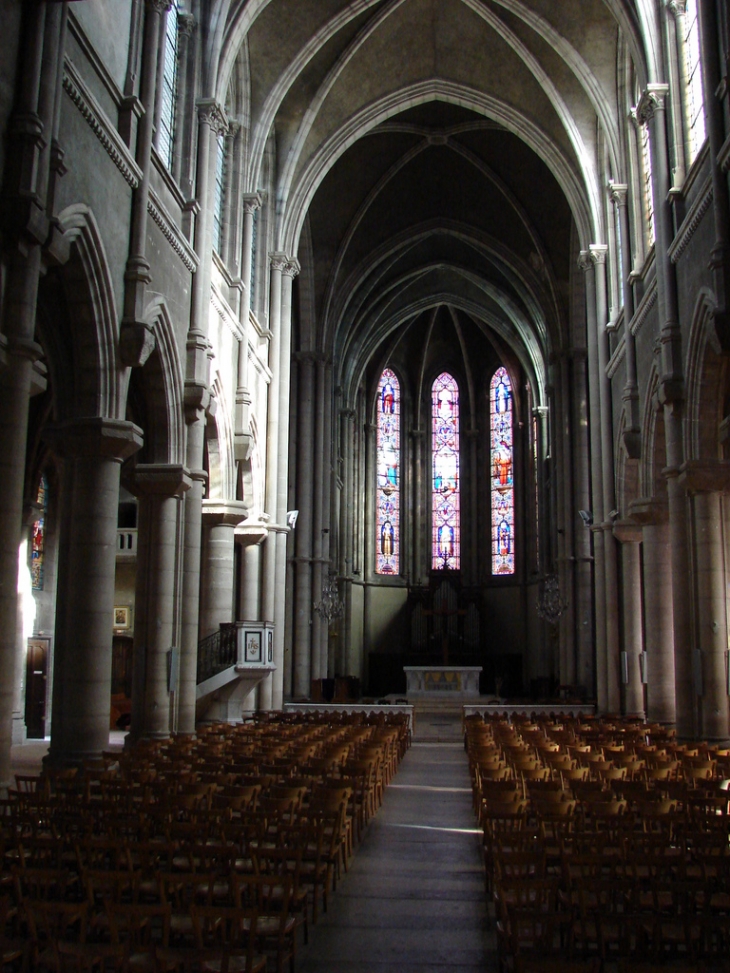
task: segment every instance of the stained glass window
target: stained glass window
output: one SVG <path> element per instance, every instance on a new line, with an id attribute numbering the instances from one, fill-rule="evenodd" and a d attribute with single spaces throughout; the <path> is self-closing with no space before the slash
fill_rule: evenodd
<path id="1" fill-rule="evenodd" d="M 399 574 L 399 545 L 401 470 L 400 429 L 400 386 L 395 373 L 386 367 L 381 376 L 377 394 L 377 438 L 376 442 L 377 462 L 376 573 L 390 575 Z"/>
<path id="2" fill-rule="evenodd" d="M 44 585 L 44 560 L 45 526 L 48 484 L 45 474 L 43 474 L 40 479 L 36 501 L 39 509 L 39 516 L 33 525 L 31 544 L 31 573 L 32 589 L 37 590 L 42 590 Z"/>
<path id="3" fill-rule="evenodd" d="M 458 570 L 460 566 L 460 489 L 459 466 L 459 398 L 458 385 L 452 376 L 447 373 L 441 373 L 432 384 L 432 568 L 436 570 Z"/>
<path id="4" fill-rule="evenodd" d="M 504 368 L 500 367 L 495 373 L 490 384 L 491 466 L 492 485 L 491 498 L 492 530 L 492 574 L 497 575 L 510 575 L 515 573 L 514 540 L 513 431 L 513 398 L 509 376 Z"/>

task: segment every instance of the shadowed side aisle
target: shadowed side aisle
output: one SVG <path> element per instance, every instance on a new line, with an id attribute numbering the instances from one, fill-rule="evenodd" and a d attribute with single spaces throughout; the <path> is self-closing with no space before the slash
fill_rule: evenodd
<path id="1" fill-rule="evenodd" d="M 312 931 L 310 945 L 300 950 L 299 973 L 438 973 L 445 970 L 467 973 L 496 969 L 495 942 L 485 903 L 481 836 L 474 826 L 467 760 L 461 743 L 413 743 L 386 793 L 383 805 L 371 824 L 349 872 L 339 884 L 328 911 Z"/>

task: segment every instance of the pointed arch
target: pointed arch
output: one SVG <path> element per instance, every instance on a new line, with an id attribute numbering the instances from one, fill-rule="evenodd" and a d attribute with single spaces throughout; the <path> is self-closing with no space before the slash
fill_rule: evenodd
<path id="1" fill-rule="evenodd" d="M 718 424 L 722 417 L 722 399 L 723 362 L 722 349 L 715 328 L 715 316 L 716 302 L 713 292 L 703 287 L 698 295 L 693 314 L 687 350 L 686 389 L 686 411 L 684 453 L 686 460 L 718 459 Z"/>
<path id="2" fill-rule="evenodd" d="M 156 295 L 147 306 L 144 313 L 144 319 L 153 329 L 156 339 L 155 350 L 150 358 L 157 359 L 159 376 L 158 401 L 159 413 L 157 417 L 161 438 L 157 448 L 159 462 L 185 465 L 185 455 L 184 377 L 175 336 L 174 326 L 166 303 L 162 295 Z M 147 370 L 151 363 L 149 358 L 142 371 Z"/>
<path id="3" fill-rule="evenodd" d="M 118 353 L 118 320 L 110 268 L 98 223 L 91 208 L 81 202 L 69 206 L 60 213 L 58 219 L 62 233 L 70 248 L 70 258 L 61 271 L 61 278 L 68 301 L 75 345 L 75 408 L 78 415 L 99 415 L 116 419 L 124 419 L 125 379 L 129 372 L 121 365 Z"/>

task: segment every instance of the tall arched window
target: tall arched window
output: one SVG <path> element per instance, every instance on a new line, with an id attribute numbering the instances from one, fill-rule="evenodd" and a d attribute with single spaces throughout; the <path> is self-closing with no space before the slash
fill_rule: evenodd
<path id="1" fill-rule="evenodd" d="M 459 453 L 459 392 L 457 383 L 449 373 L 441 373 L 432 384 L 432 566 L 433 570 L 458 570 L 460 566 L 460 498 Z"/>
<path id="2" fill-rule="evenodd" d="M 684 45 L 686 88 L 686 107 L 690 156 L 688 162 L 693 163 L 706 137 L 704 110 L 703 84 L 701 67 L 697 5 L 696 0 L 686 0 L 684 23 L 685 32 Z"/>
<path id="3" fill-rule="evenodd" d="M 399 573 L 400 543 L 401 452 L 400 447 L 400 418 L 401 408 L 400 385 L 394 372 L 386 367 L 380 378 L 377 395 L 377 438 L 376 442 L 377 458 L 376 574 L 394 575 Z"/>
<path id="4" fill-rule="evenodd" d="M 491 463 L 492 475 L 491 507 L 492 521 L 492 574 L 497 575 L 512 575 L 515 571 L 514 542 L 513 424 L 513 399 L 510 380 L 506 370 L 501 366 L 493 376 L 490 385 Z"/>
<path id="5" fill-rule="evenodd" d="M 175 122 L 177 95 L 178 55 L 178 1 L 174 0 L 167 14 L 164 44 L 164 56 L 158 141 L 158 150 L 163 161 L 168 170 L 172 169 L 175 132 Z"/>
<path id="6" fill-rule="evenodd" d="M 215 174 L 214 206 L 213 215 L 213 244 L 218 253 L 221 254 L 223 238 L 223 230 L 225 195 L 225 187 L 227 171 L 227 162 L 226 153 L 227 147 L 225 135 L 220 133 L 217 138 L 218 147 Z"/>
<path id="7" fill-rule="evenodd" d="M 42 590 L 44 586 L 45 523 L 46 518 L 48 491 L 48 481 L 46 475 L 42 474 L 40 478 L 36 501 L 39 511 L 38 519 L 33 524 L 31 543 L 31 578 L 32 588 L 36 590 Z"/>

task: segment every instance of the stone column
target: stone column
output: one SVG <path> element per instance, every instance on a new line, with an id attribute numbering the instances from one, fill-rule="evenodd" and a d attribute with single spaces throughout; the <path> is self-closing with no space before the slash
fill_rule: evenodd
<path id="1" fill-rule="evenodd" d="M 590 460 L 592 514 L 594 525 L 591 529 L 593 541 L 594 565 L 595 633 L 595 687 L 599 711 L 608 710 L 605 567 L 603 533 L 598 527 L 604 520 L 604 506 L 602 485 L 600 404 L 599 395 L 600 377 L 598 347 L 598 327 L 596 315 L 596 293 L 594 263 L 588 251 L 581 251 L 579 266 L 585 273 L 586 301 L 586 316 L 589 406 Z M 590 693 L 593 687 L 589 685 L 587 689 Z"/>
<path id="2" fill-rule="evenodd" d="M 281 339 L 281 308 L 282 274 L 287 262 L 286 254 L 277 252 L 269 254 L 270 268 L 269 329 L 272 335 L 269 351 L 269 360 L 272 376 L 268 392 L 266 451 L 266 490 L 265 503 L 269 526 L 269 530 L 263 550 L 262 620 L 275 622 L 276 590 L 276 560 L 277 556 L 276 533 L 278 528 L 277 501 L 280 425 L 279 404 L 280 394 L 279 389 L 282 379 L 279 366 Z M 259 686 L 259 700 L 261 709 L 271 709 L 273 704 L 273 693 L 274 673 Z M 283 673 L 280 677 L 283 686 Z"/>
<path id="3" fill-rule="evenodd" d="M 575 558 L 575 624 L 576 628 L 575 667 L 575 683 L 591 691 L 595 683 L 594 628 L 593 619 L 591 534 L 582 525 L 574 510 L 568 510 L 571 520 L 571 530 L 565 525 L 569 537 L 572 533 L 572 548 Z M 574 502 L 578 509 L 589 509 L 591 505 L 590 482 L 590 463 L 588 442 L 589 416 L 587 396 L 587 356 L 584 348 L 576 348 L 573 352 L 573 405 L 572 446 L 571 454 L 573 464 Z"/>
<path id="4" fill-rule="evenodd" d="M 299 271 L 299 263 L 294 259 L 287 259 L 281 270 L 281 296 L 279 328 L 280 332 L 278 370 L 278 436 L 274 448 L 278 451 L 276 481 L 276 521 L 272 528 L 276 547 L 274 581 L 274 662 L 276 667 L 272 679 L 272 707 L 277 710 L 283 707 L 284 667 L 284 641 L 286 614 L 286 550 L 288 529 L 285 524 L 288 500 L 289 405 L 291 361 L 291 321 L 293 280 Z"/>
<path id="5" fill-rule="evenodd" d="M 330 445 L 325 438 L 326 413 L 328 404 L 326 396 L 326 364 L 324 358 L 318 357 L 316 361 L 316 402 L 314 420 L 314 458 L 312 474 L 314 484 L 312 540 L 313 544 L 312 585 L 310 596 L 310 609 L 312 621 L 312 679 L 327 678 L 327 641 L 328 627 L 318 612 L 312 611 L 312 606 L 320 600 L 325 572 L 324 543 L 327 530 L 325 526 L 325 499 L 329 473 L 329 465 L 326 461 L 326 452 Z"/>
<path id="6" fill-rule="evenodd" d="M 642 624 L 641 551 L 642 531 L 638 525 L 625 521 L 614 524 L 613 534 L 621 546 L 622 581 L 621 595 L 622 601 L 622 649 L 624 661 L 622 665 L 623 701 L 623 711 L 626 716 L 643 718 L 645 710 L 643 685 L 641 677 L 641 657 L 643 649 Z"/>
<path id="7" fill-rule="evenodd" d="M 605 564 L 606 606 L 606 706 L 609 712 L 620 712 L 618 595 L 616 546 L 608 513 L 615 508 L 611 385 L 607 372 L 609 358 L 608 313 L 606 282 L 606 262 L 607 247 L 603 245 L 590 245 L 590 255 L 595 265 L 596 313 L 598 332 L 597 348 L 598 352 L 601 452 L 601 479 L 603 502 L 603 551 Z"/>
<path id="8" fill-rule="evenodd" d="M 251 255 L 254 213 L 261 203 L 260 193 L 242 196 L 244 213 L 243 222 L 241 263 L 241 274 L 244 292 L 240 310 L 241 332 L 238 349 L 237 380 L 234 425 L 234 451 L 236 460 L 240 462 L 248 459 L 251 446 L 250 419 L 249 414 L 251 398 L 248 382 L 248 355 L 249 351 L 248 334 L 251 288 Z"/>
<path id="9" fill-rule="evenodd" d="M 653 722 L 674 723 L 676 719 L 673 610 L 672 587 L 672 566 L 667 502 L 649 498 L 635 501 L 630 506 L 629 512 L 632 519 L 642 524 L 644 619 L 646 663 L 647 705 L 647 718 Z"/>
<path id="10" fill-rule="evenodd" d="M 180 465 L 138 464 L 135 471 L 135 492 L 139 498 L 138 511 L 138 544 L 135 604 L 132 712 L 130 740 L 167 737 L 170 732 L 170 687 L 168 675 L 173 660 L 167 655 L 174 649 L 179 634 L 177 621 L 180 593 L 180 579 L 182 496 L 190 488 L 191 480 L 186 469 Z"/>
<path id="11" fill-rule="evenodd" d="M 424 535 L 425 531 L 424 518 L 424 470 L 426 430 L 422 428 L 411 429 L 412 461 L 409 467 L 413 471 L 412 482 L 412 489 L 414 517 L 412 546 L 414 551 L 412 576 L 419 587 L 423 582 L 424 576 L 428 578 L 430 567 L 430 549 L 427 544 L 424 551 Z M 400 572 L 405 573 L 406 568 L 401 555 Z"/>
<path id="12" fill-rule="evenodd" d="M 296 503 L 299 513 L 295 532 L 296 564 L 294 635 L 294 670 L 293 693 L 296 698 L 309 697 L 312 677 L 312 560 L 314 477 L 314 358 L 308 354 L 297 355 L 299 374 L 298 386 L 297 481 Z"/>
<path id="13" fill-rule="evenodd" d="M 695 573 L 695 605 L 694 690 L 698 698 L 699 736 L 707 741 L 725 744 L 730 738 L 730 701 L 728 695 L 728 637 L 726 581 L 721 491 L 727 489 L 729 464 L 698 461 L 684 464 L 680 477 L 690 495 Z"/>
<path id="14" fill-rule="evenodd" d="M 621 184 L 612 183 L 610 187 L 611 197 L 617 212 L 622 245 L 620 275 L 623 283 L 624 309 L 625 376 L 622 397 L 626 419 L 623 434 L 623 441 L 630 458 L 638 458 L 640 454 L 640 419 L 635 337 L 631 330 L 631 322 L 634 314 L 633 293 L 630 283 L 631 268 L 630 228 L 627 201 L 628 186 Z"/>
<path id="15" fill-rule="evenodd" d="M 340 641 L 339 654 L 341 661 L 339 672 L 342 676 L 357 675 L 357 658 L 356 649 L 352 642 L 352 594 L 353 536 L 354 472 L 355 428 L 356 412 L 352 409 L 343 409 L 341 413 L 342 425 L 342 448 L 345 464 L 344 483 L 345 501 L 341 511 L 340 549 L 340 575 L 344 578 L 345 588 L 344 597 L 345 609 L 340 630 Z"/>
<path id="16" fill-rule="evenodd" d="M 53 699 L 54 728 L 48 760 L 51 764 L 78 763 L 108 748 L 109 734 L 113 617 L 115 590 L 116 549 L 120 465 L 122 461 L 141 447 L 143 432 L 131 423 L 119 420 L 93 418 L 82 420 L 68 420 L 48 430 L 47 435 L 55 450 L 63 456 L 63 513 L 59 554 L 59 605 L 63 604 L 57 619 L 55 641 Z"/>
<path id="17" fill-rule="evenodd" d="M 221 624 L 234 621 L 235 575 L 234 545 L 236 526 L 246 519 L 247 509 L 242 501 L 202 499 L 202 512 L 204 543 L 201 570 L 202 579 L 199 632 L 201 640 L 219 629 Z"/>
<path id="18" fill-rule="evenodd" d="M 261 561 L 262 543 L 266 540 L 268 529 L 263 517 L 260 522 L 239 523 L 234 532 L 235 542 L 242 547 L 241 571 L 239 581 L 239 620 L 261 621 Z"/>

